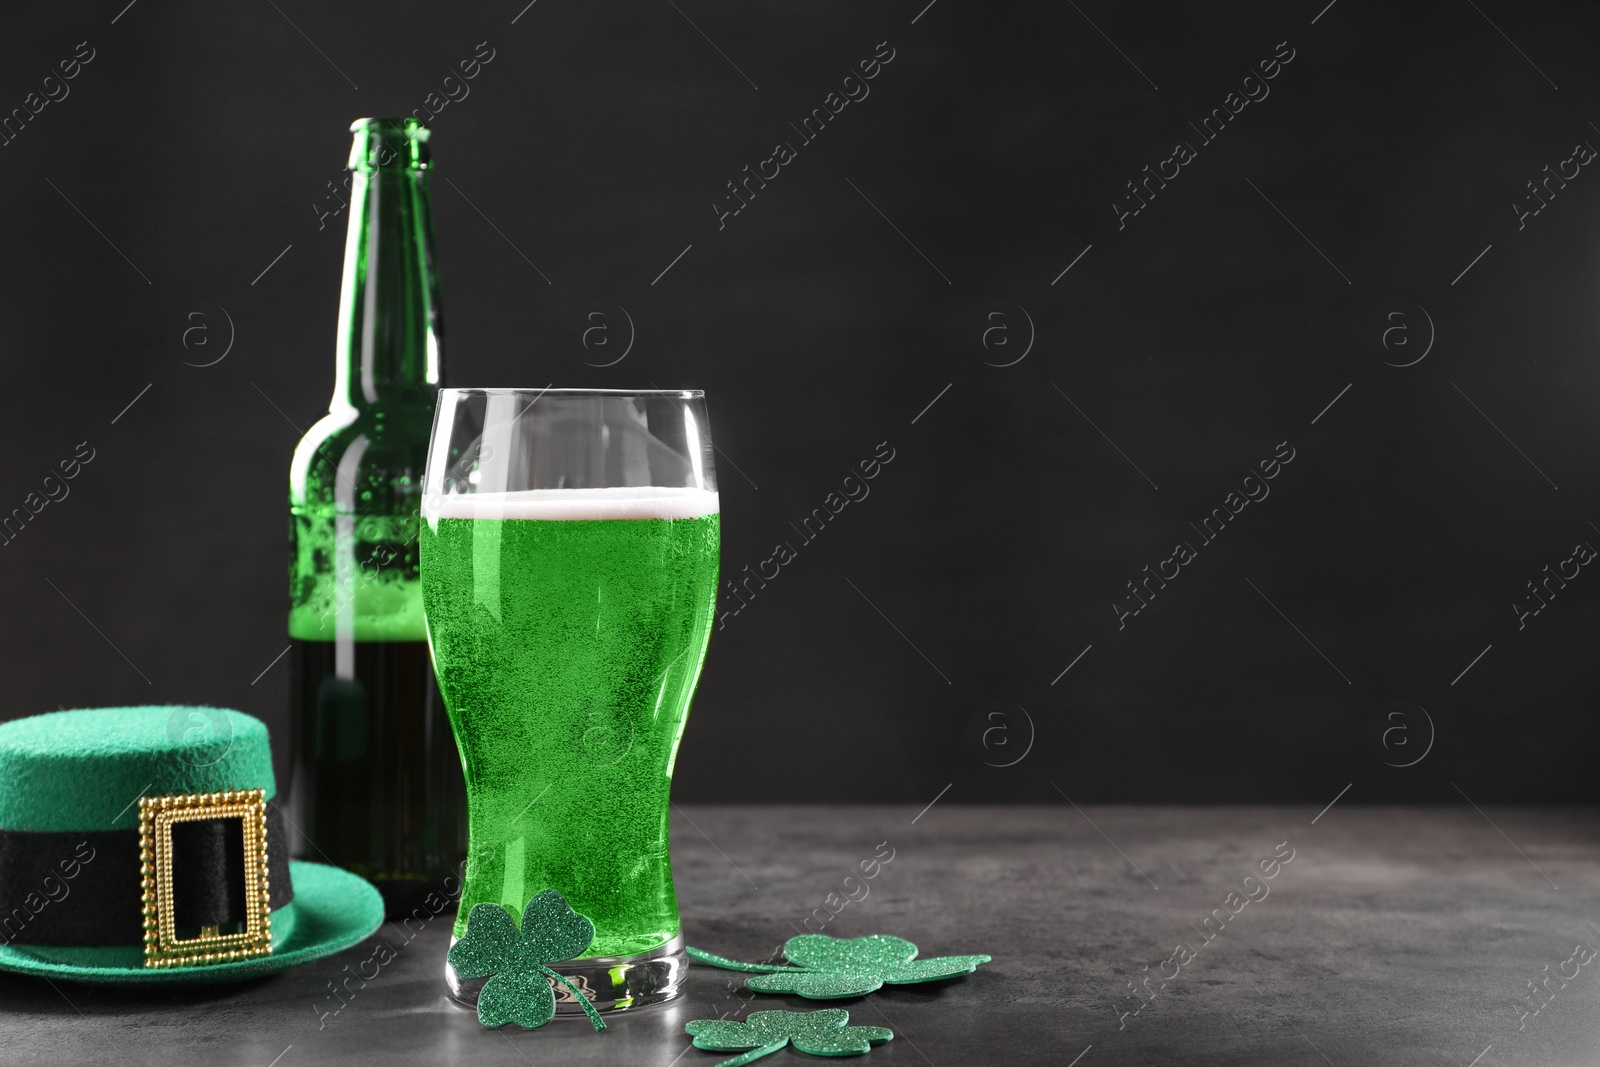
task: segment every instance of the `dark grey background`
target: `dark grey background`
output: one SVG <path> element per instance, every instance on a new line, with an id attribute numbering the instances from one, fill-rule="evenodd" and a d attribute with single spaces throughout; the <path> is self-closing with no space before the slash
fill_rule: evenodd
<path id="1" fill-rule="evenodd" d="M 0 112 L 15 106 L 83 39 L 97 56 L 1 153 L 6 339 L 1 510 L 10 510 L 84 440 L 96 458 L 0 555 L 6 717 L 108 702 L 215 702 L 256 713 L 285 738 L 284 639 L 286 476 L 292 445 L 328 402 L 344 215 L 319 228 L 316 205 L 340 176 L 353 117 L 408 113 L 485 40 L 496 57 L 433 122 L 448 380 L 456 384 L 702 387 L 710 396 L 725 517 L 724 568 L 731 576 L 790 540 L 800 555 L 714 638 L 677 771 L 683 800 L 961 800 L 1314 801 L 1436 800 L 1594 800 L 1597 736 L 1592 658 L 1600 580 L 1586 569 L 1520 632 L 1511 602 L 1596 530 L 1596 175 L 1585 170 L 1520 232 L 1511 203 L 1582 140 L 1599 145 L 1594 5 L 1333 3 L 979 5 L 957 0 L 873 4 L 538 3 L 338 5 L 97 0 L 8 10 L 0 50 Z M 1284 440 L 1296 460 L 1124 630 L 1112 604 Z M 720 231 L 711 204 L 885 40 L 896 58 L 755 200 Z M 1415 767 L 1386 767 L 1366 739 L 1373 710 L 1396 698 L 1427 708 L 1438 737 Z M 1438 336 L 1425 360 L 1387 367 L 1367 339 L 1369 317 L 1397 300 L 1425 307 Z M 571 340 L 580 307 L 594 299 L 626 307 L 638 339 L 619 365 L 595 370 Z M 974 316 L 997 299 L 1026 308 L 1037 336 L 1022 362 L 994 368 L 968 340 Z M 221 364 L 191 368 L 170 334 L 194 300 L 226 308 L 237 340 Z M 801 547 L 791 528 L 885 440 L 896 457 L 814 544 Z M 1212 145 L 1189 131 L 1284 40 L 1296 56 Z M 1184 138 L 1200 155 L 1120 232 L 1111 203 Z M 1029 732 L 1014 710 L 987 751 L 968 742 L 971 716 L 990 700 L 1025 709 L 1037 731 L 1027 758 L 1005 769 Z"/>

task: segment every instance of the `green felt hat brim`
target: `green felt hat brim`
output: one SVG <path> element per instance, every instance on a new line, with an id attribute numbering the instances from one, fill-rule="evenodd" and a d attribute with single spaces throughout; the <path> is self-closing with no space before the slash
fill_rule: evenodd
<path id="1" fill-rule="evenodd" d="M 63 980 L 102 984 L 169 983 L 207 984 L 258 977 L 342 951 L 369 938 L 382 924 L 385 909 L 378 891 L 361 877 L 337 868 L 312 862 L 290 861 L 294 891 L 292 927 L 268 956 L 228 963 L 174 968 L 144 968 L 142 946 L 88 947 L 84 948 L 0 945 L 0 970 Z"/>

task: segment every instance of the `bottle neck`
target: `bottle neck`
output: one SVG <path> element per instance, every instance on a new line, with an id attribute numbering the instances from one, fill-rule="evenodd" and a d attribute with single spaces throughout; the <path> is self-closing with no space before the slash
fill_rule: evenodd
<path id="1" fill-rule="evenodd" d="M 431 208 L 425 168 L 405 166 L 354 167 L 351 177 L 349 218 L 340 301 L 337 374 L 332 407 L 373 408 L 433 405 L 440 384 L 442 364 L 439 336 L 439 295 L 432 248 Z"/>

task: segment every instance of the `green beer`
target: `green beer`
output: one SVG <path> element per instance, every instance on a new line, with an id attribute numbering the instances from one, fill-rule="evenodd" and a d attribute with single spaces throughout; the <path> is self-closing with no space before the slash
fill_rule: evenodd
<path id="1" fill-rule="evenodd" d="M 460 937 L 474 903 L 502 903 L 518 917 L 532 895 L 553 887 L 596 926 L 588 957 L 627 957 L 655 951 L 678 936 L 679 918 L 669 859 L 668 800 L 673 764 L 710 634 L 718 579 L 720 519 L 715 491 L 643 487 L 607 489 L 548 489 L 443 496 L 419 534 L 423 597 L 433 661 L 463 762 L 469 799 L 469 870 L 454 931 Z"/>

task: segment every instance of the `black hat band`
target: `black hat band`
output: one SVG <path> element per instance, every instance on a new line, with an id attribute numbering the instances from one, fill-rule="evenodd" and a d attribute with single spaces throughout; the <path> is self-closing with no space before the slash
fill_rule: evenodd
<path id="1" fill-rule="evenodd" d="M 143 944 L 144 939 L 139 833 L 138 829 L 98 831 L 33 831 L 0 829 L 0 944 L 79 947 Z M 235 817 L 174 823 L 172 833 L 174 919 L 179 928 L 223 927 L 246 920 L 243 834 Z M 275 804 L 266 806 L 267 861 L 270 911 L 284 906 L 293 900 L 283 815 Z"/>

